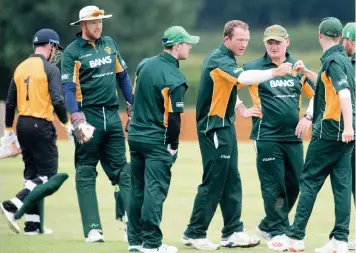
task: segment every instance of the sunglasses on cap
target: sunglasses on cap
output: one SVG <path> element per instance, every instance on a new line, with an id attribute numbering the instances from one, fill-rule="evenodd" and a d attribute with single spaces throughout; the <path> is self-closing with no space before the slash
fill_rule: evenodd
<path id="1" fill-rule="evenodd" d="M 95 18 L 96 17 L 103 16 L 105 12 L 104 10 L 98 10 L 87 16 L 88 17 L 94 17 Z"/>

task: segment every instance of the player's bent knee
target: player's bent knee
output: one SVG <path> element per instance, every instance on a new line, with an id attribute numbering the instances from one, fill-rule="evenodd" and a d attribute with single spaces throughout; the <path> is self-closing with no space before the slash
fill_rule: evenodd
<path id="1" fill-rule="evenodd" d="M 110 182 L 111 180 L 112 185 L 125 184 L 130 184 L 131 182 L 131 167 L 130 163 L 125 163 L 123 164 L 122 164 L 115 166 L 117 168 L 114 173 L 113 173 L 109 176 Z"/>
<path id="2" fill-rule="evenodd" d="M 35 180 L 30 180 L 25 183 L 25 188 L 30 191 L 24 200 L 23 204 L 19 210 L 15 214 L 15 219 L 20 219 L 25 213 L 29 211 L 33 204 L 41 200 L 45 197 L 51 195 L 56 192 L 68 177 L 68 175 L 64 173 L 60 173 L 53 176 L 49 179 L 45 176 L 41 176 L 34 179 Z"/>
<path id="3" fill-rule="evenodd" d="M 129 174 L 122 172 L 121 172 L 119 176 L 119 184 L 130 185 L 131 183 L 131 178 Z"/>
<path id="4" fill-rule="evenodd" d="M 118 176 L 119 176 L 118 181 L 121 184 L 130 184 L 131 182 L 131 176 L 130 165 L 128 162 L 126 165 L 122 167 L 120 172 Z"/>
<path id="5" fill-rule="evenodd" d="M 48 182 L 48 177 L 46 176 L 39 176 L 31 180 L 26 180 L 24 186 L 24 188 L 29 190 L 32 191 L 33 191 L 34 188 L 38 185 Z"/>
<path id="6" fill-rule="evenodd" d="M 76 169 L 76 179 L 75 177 L 76 182 L 91 181 L 95 181 L 97 176 L 96 168 L 92 166 L 78 166 Z"/>

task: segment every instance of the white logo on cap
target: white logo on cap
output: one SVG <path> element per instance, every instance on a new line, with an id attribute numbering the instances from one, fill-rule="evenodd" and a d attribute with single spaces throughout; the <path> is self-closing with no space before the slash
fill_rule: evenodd
<path id="1" fill-rule="evenodd" d="M 35 37 L 34 42 L 37 42 L 38 41 L 38 37 Z"/>
<path id="2" fill-rule="evenodd" d="M 350 32 L 347 32 L 347 37 L 351 36 L 350 35 Z"/>

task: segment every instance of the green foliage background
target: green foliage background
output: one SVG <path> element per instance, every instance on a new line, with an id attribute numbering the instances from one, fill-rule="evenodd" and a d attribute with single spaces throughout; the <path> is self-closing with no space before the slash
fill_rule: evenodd
<path id="1" fill-rule="evenodd" d="M 249 23 L 251 34 L 251 40 L 244 56 L 238 59 L 239 64 L 261 57 L 264 53 L 262 38 L 265 27 L 277 23 L 285 26 L 290 34 L 291 42 L 290 51 L 295 58 L 302 59 L 314 70 L 318 70 L 321 52 L 317 37 L 318 25 L 322 17 L 336 16 L 344 23 L 354 20 L 355 12 L 355 3 L 350 0 L 291 0 L 287 1 L 271 0 L 256 0 L 252 1 L 238 0 L 178 0 L 103 0 L 99 1 L 69 0 L 64 1 L 50 0 L 38 0 L 34 1 L 22 0 L 1 0 L 0 5 L 0 100 L 5 99 L 9 83 L 16 66 L 32 52 L 32 37 L 37 30 L 44 28 L 50 28 L 56 30 L 60 35 L 61 43 L 65 46 L 75 39 L 76 34 L 81 28 L 69 26 L 69 23 L 78 20 L 79 9 L 87 5 L 97 5 L 107 13 L 113 14 L 112 18 L 104 21 L 104 29 L 103 34 L 113 37 L 117 42 L 123 57 L 128 66 L 129 74 L 133 77 L 136 66 L 144 58 L 158 54 L 162 50 L 161 39 L 164 32 L 169 26 L 176 25 L 184 26 L 191 33 L 201 36 L 201 42 L 193 48 L 190 59 L 181 63 L 181 69 L 188 78 L 189 88 L 186 104 L 194 106 L 202 61 L 209 52 L 218 46 L 222 39 L 223 26 L 228 20 L 239 19 Z M 245 98 L 245 91 L 242 91 L 242 98 Z"/>

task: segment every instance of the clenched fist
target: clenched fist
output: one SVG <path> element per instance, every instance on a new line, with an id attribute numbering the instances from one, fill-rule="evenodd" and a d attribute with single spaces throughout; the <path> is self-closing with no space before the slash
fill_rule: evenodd
<path id="1" fill-rule="evenodd" d="M 274 77 L 280 77 L 288 75 L 291 75 L 292 73 L 292 64 L 288 62 L 284 63 L 281 64 L 281 65 L 274 69 L 272 71 Z"/>
<path id="2" fill-rule="evenodd" d="M 308 70 L 307 69 L 304 64 L 302 60 L 298 60 L 295 64 L 294 63 L 293 70 L 302 74 L 306 74 L 304 73 Z"/>

